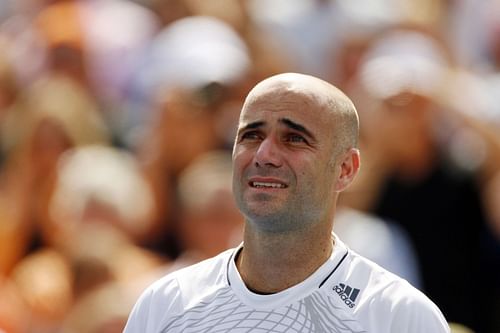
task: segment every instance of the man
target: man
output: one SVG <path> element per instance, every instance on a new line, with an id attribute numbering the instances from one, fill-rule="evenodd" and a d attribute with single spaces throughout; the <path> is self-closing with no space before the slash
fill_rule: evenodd
<path id="1" fill-rule="evenodd" d="M 332 233 L 337 197 L 352 181 L 359 169 L 360 159 L 357 148 L 358 118 L 353 104 L 342 92 L 322 80 L 302 74 L 281 74 L 262 81 L 249 93 L 242 110 L 233 153 L 233 190 L 237 204 L 245 218 L 244 243 L 239 247 L 225 252 L 216 257 L 166 276 L 143 293 L 130 316 L 125 332 L 359 332 L 385 333 L 450 332 L 446 322 L 438 308 L 421 293 L 406 282 L 350 250 Z"/>

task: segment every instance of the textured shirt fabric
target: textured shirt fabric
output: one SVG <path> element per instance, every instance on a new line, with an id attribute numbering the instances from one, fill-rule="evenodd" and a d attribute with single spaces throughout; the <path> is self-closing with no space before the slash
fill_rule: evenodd
<path id="1" fill-rule="evenodd" d="M 448 326 L 439 309 L 423 294 L 407 282 L 347 248 L 337 237 L 332 255 L 321 267 L 304 281 L 279 293 L 267 295 L 256 294 L 247 289 L 236 268 L 234 257 L 241 247 L 224 252 L 215 257 L 167 275 L 146 289 L 137 302 L 128 320 L 124 333 L 165 332 L 193 333 L 202 332 L 275 332 L 396 333 L 442 333 L 449 332 Z"/>

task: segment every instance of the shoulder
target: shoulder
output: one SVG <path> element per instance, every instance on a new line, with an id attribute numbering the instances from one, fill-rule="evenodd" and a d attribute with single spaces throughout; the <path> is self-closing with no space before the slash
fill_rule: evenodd
<path id="1" fill-rule="evenodd" d="M 438 307 L 424 294 L 405 280 L 390 272 L 369 260 L 352 251 L 347 260 L 347 270 L 349 286 L 359 289 L 359 297 L 353 310 L 354 315 L 364 322 L 369 331 L 392 332 L 450 332 L 444 317 Z"/>
<path id="2" fill-rule="evenodd" d="M 208 287 L 223 284 L 227 282 L 227 278 L 226 271 L 228 263 L 233 252 L 232 248 L 214 257 L 175 271 L 168 274 L 154 283 L 146 289 L 145 294 L 162 298 L 166 295 L 172 296 L 175 295 L 186 295 L 197 294 Z"/>
<path id="3" fill-rule="evenodd" d="M 182 312 L 192 304 L 205 297 L 216 292 L 227 285 L 227 275 L 226 273 L 227 265 L 234 250 L 228 250 L 215 257 L 211 258 L 168 274 L 151 285 L 142 293 L 135 305 L 130 315 L 125 332 L 134 332 L 157 331 L 168 318 L 168 317 Z"/>
<path id="4" fill-rule="evenodd" d="M 187 292 L 187 287 L 191 288 L 202 287 L 217 284 L 217 285 L 227 283 L 227 268 L 231 257 L 233 256 L 235 249 L 229 249 L 214 257 L 202 261 L 196 264 L 182 268 L 167 275 L 162 279 L 157 282 L 160 285 L 167 283 L 174 280 L 182 290 Z"/>

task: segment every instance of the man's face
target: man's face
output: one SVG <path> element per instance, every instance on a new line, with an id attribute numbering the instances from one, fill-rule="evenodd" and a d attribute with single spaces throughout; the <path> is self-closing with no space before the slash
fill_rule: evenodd
<path id="1" fill-rule="evenodd" d="M 237 205 L 248 220 L 255 223 L 264 230 L 277 232 L 303 228 L 308 224 L 322 221 L 331 212 L 334 201 L 334 180 L 338 171 L 332 164 L 334 144 L 335 124 L 325 107 L 316 97 L 287 90 L 277 89 L 246 102 L 242 112 L 233 153 L 233 189 Z"/>

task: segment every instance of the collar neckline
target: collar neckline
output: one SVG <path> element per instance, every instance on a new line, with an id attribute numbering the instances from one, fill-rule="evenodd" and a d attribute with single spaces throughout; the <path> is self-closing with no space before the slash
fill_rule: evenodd
<path id="1" fill-rule="evenodd" d="M 326 281 L 330 278 L 339 267 L 347 255 L 348 251 L 347 247 L 341 242 L 337 236 L 333 234 L 334 245 L 332 253 L 330 256 L 316 271 L 303 281 L 291 287 L 279 292 L 270 294 L 262 294 L 251 291 L 245 284 L 241 277 L 236 266 L 236 259 L 245 244 L 242 243 L 233 250 L 233 254 L 231 255 L 228 263 L 227 272 L 228 283 L 240 300 L 244 303 L 254 308 L 269 309 L 292 303 L 305 297 L 322 287 Z"/>

